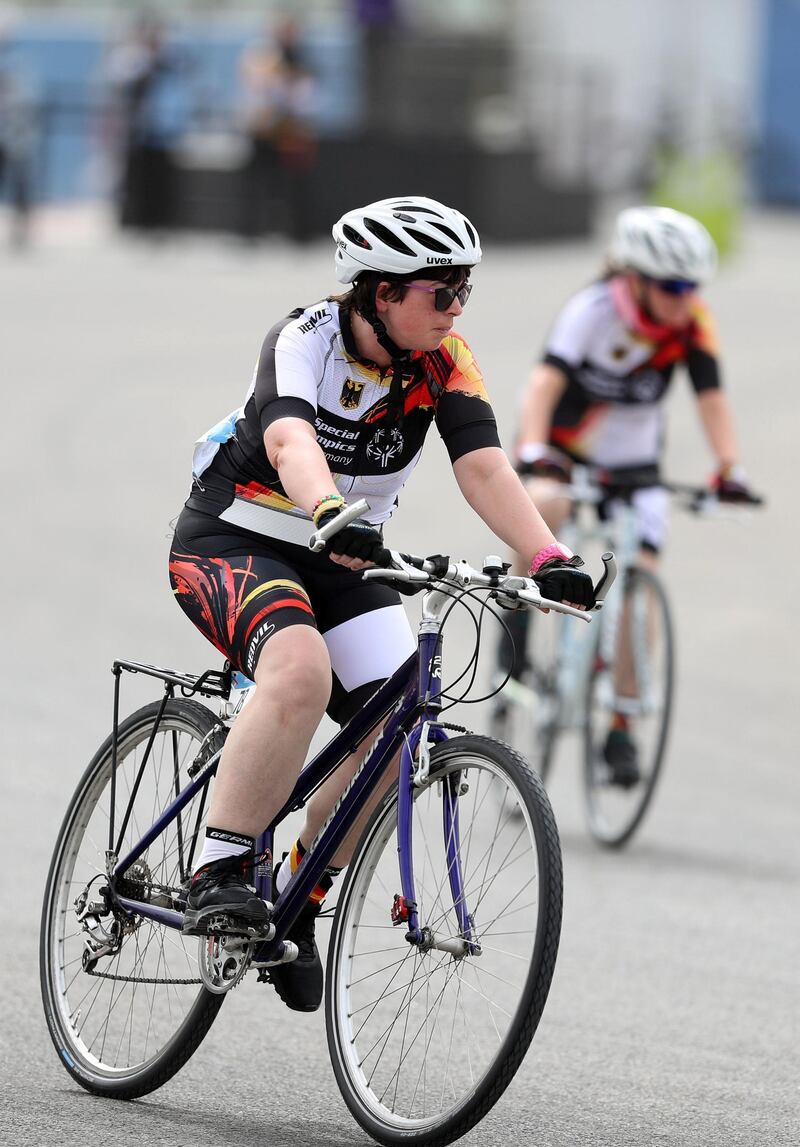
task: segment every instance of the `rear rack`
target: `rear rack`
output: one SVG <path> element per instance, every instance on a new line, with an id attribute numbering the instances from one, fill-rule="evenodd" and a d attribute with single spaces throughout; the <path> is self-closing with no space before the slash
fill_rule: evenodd
<path id="1" fill-rule="evenodd" d="M 183 697 L 190 697 L 199 693 L 205 696 L 226 698 L 230 695 L 232 673 L 230 665 L 227 661 L 222 671 L 208 670 L 199 675 L 178 672 L 170 669 L 122 660 L 114 660 L 112 671 L 118 681 L 122 671 L 151 676 L 163 681 L 169 686 L 178 686 Z"/>
<path id="2" fill-rule="evenodd" d="M 131 661 L 115 660 L 111 668 L 114 678 L 113 723 L 111 746 L 112 766 L 110 789 L 110 806 L 107 862 L 116 861 L 115 821 L 116 799 L 117 761 L 119 734 L 119 710 L 121 677 L 123 672 L 146 675 L 164 682 L 164 692 L 134 785 L 134 792 L 137 788 L 149 759 L 151 750 L 167 703 L 175 696 L 176 687 L 182 696 L 187 698 L 199 695 L 227 699 L 231 693 L 232 671 L 230 663 L 226 661 L 223 670 L 207 670 L 197 675 Z M 119 832 L 120 841 L 125 827 L 124 823 Z"/>

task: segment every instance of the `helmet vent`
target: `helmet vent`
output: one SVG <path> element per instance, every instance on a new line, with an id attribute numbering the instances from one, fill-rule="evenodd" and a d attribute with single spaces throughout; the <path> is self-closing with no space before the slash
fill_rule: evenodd
<path id="1" fill-rule="evenodd" d="M 441 213 L 428 207 L 416 204 L 409 204 L 399 203 L 395 205 L 395 211 L 405 211 L 413 213 L 415 216 L 424 215 L 430 215 L 434 216 L 438 219 L 442 218 Z"/>
<path id="2" fill-rule="evenodd" d="M 406 228 L 407 234 L 413 238 L 422 246 L 432 251 L 442 254 L 452 254 L 451 250 L 448 246 L 429 235 L 410 227 Z"/>
<path id="3" fill-rule="evenodd" d="M 464 245 L 461 239 L 457 235 L 457 234 L 445 225 L 434 221 L 430 224 L 449 238 L 452 243 L 463 249 Z"/>
<path id="4" fill-rule="evenodd" d="M 345 237 L 352 242 L 363 249 L 371 250 L 371 246 L 365 237 L 348 224 L 343 224 L 342 231 Z"/>
<path id="5" fill-rule="evenodd" d="M 393 250 L 406 255 L 413 256 L 414 252 L 384 225 L 373 219 L 365 218 L 364 223 L 366 229 L 387 246 Z"/>

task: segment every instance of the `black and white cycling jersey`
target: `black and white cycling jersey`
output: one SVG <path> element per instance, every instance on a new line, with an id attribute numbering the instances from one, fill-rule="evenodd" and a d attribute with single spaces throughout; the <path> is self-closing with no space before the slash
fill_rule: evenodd
<path id="1" fill-rule="evenodd" d="M 336 300 L 328 299 L 307 308 L 295 310 L 272 328 L 265 340 L 244 404 L 205 434 L 196 444 L 193 463 L 193 488 L 186 505 L 230 525 L 302 545 L 312 532 L 309 517 L 289 500 L 265 451 L 264 432 L 271 423 L 283 417 L 302 418 L 315 427 L 317 440 L 328 461 L 338 491 L 350 501 L 365 497 L 370 506 L 368 519 L 376 525 L 390 518 L 403 485 L 418 462 L 426 432 L 434 419 L 452 461 L 478 448 L 500 445 L 495 421 L 478 366 L 467 343 L 452 331 L 434 352 L 414 352 L 404 375 L 402 419 L 389 417 L 390 368 L 382 369 L 358 356 L 347 316 L 342 314 Z"/>

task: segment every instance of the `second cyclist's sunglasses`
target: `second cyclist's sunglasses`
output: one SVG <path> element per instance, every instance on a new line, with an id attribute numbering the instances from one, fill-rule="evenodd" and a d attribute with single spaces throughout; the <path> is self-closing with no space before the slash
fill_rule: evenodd
<path id="1" fill-rule="evenodd" d="M 466 305 L 472 290 L 472 284 L 464 283 L 459 287 L 430 287 L 414 283 L 404 282 L 403 286 L 413 289 L 421 290 L 434 295 L 434 301 L 435 309 L 439 312 L 446 312 L 452 305 L 456 298 L 462 307 Z"/>
<path id="2" fill-rule="evenodd" d="M 667 294 L 678 296 L 690 293 L 697 290 L 699 284 L 694 281 L 676 278 L 668 279 L 660 279 L 649 276 L 644 276 L 647 281 L 653 284 L 661 291 Z"/>

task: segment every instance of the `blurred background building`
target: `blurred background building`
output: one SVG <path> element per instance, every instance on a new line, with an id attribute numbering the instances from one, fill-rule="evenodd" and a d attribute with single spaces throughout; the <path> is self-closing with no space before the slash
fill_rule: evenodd
<path id="1" fill-rule="evenodd" d="M 723 247 L 734 242 L 739 208 L 744 201 L 800 205 L 800 2 L 796 0 L 621 0 L 425 0 L 308 0 L 303 4 L 172 0 L 144 8 L 104 0 L 46 5 L 28 1 L 0 9 L 0 193 L 22 219 L 32 203 L 96 201 L 114 204 L 121 226 L 145 229 L 185 228 L 226 231 L 249 239 L 276 232 L 302 239 L 328 233 L 331 222 L 348 206 L 409 189 L 455 202 L 494 240 L 536 239 L 587 234 L 599 204 L 610 197 L 666 202 L 702 217 Z"/>

